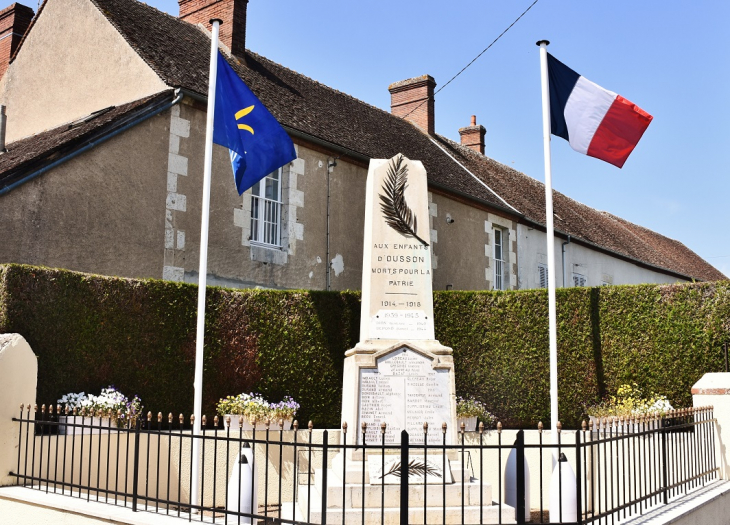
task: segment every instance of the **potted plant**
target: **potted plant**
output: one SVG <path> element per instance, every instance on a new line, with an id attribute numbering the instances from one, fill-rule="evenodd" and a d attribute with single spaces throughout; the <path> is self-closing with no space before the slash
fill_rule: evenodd
<path id="1" fill-rule="evenodd" d="M 217 406 L 218 415 L 223 416 L 225 429 L 229 425 L 228 421 L 230 416 L 230 424 L 232 429 L 241 428 L 245 430 L 266 430 L 268 421 L 268 428 L 272 430 L 289 430 L 294 416 L 300 405 L 287 395 L 282 402 L 273 404 L 264 399 L 261 394 L 253 393 L 247 394 L 243 393 L 236 396 L 230 396 L 220 400 Z M 283 420 L 283 428 L 279 423 Z"/>
<path id="2" fill-rule="evenodd" d="M 587 409 L 588 415 L 595 431 L 604 425 L 604 420 L 617 418 L 625 423 L 615 426 L 615 432 L 624 432 L 629 430 L 626 419 L 641 416 L 650 416 L 663 417 L 673 408 L 666 396 L 657 394 L 653 392 L 646 397 L 640 387 L 636 383 L 632 384 L 622 384 L 618 389 L 617 394 L 609 397 L 600 403 Z M 656 428 L 657 420 L 649 421 L 649 428 Z M 634 431 L 643 430 L 637 425 Z"/>
<path id="3" fill-rule="evenodd" d="M 475 431 L 477 427 L 477 419 L 483 423 L 485 428 L 490 428 L 494 423 L 496 419 L 494 415 L 489 412 L 484 404 L 471 397 L 464 398 L 460 397 L 457 400 L 456 413 L 457 411 L 457 429 L 460 430 L 462 422 L 465 424 L 465 431 Z"/>
<path id="4" fill-rule="evenodd" d="M 59 416 L 59 434 L 95 434 L 107 432 L 112 425 L 119 428 L 135 424 L 143 409 L 140 398 L 135 395 L 131 400 L 112 385 L 101 390 L 101 394 L 97 396 L 83 392 L 79 393 L 69 393 L 61 397 L 57 402 L 69 415 Z"/>
<path id="5" fill-rule="evenodd" d="M 289 430 L 293 421 L 295 415 L 300 406 L 294 399 L 289 396 L 285 396 L 283 400 L 276 404 L 270 405 L 272 419 L 277 422 L 283 421 L 284 430 Z"/>

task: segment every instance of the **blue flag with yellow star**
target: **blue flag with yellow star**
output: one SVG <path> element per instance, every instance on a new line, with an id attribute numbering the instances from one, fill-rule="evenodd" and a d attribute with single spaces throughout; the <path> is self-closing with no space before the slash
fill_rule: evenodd
<path id="1" fill-rule="evenodd" d="M 218 57 L 213 142 L 229 149 L 237 191 L 241 194 L 267 175 L 297 158 L 291 139 L 277 121 L 232 69 L 219 51 Z"/>

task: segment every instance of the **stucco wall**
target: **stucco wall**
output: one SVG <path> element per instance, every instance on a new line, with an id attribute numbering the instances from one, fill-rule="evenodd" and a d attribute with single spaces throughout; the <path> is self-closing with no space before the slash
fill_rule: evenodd
<path id="1" fill-rule="evenodd" d="M 327 154 L 296 143 L 298 159 L 283 168 L 282 195 L 284 207 L 281 249 L 250 246 L 250 190 L 239 197 L 236 191 L 227 150 L 214 145 L 210 217 L 208 270 L 210 283 L 236 287 L 259 286 L 274 288 L 324 289 L 326 285 L 327 257 Z M 330 175 L 331 210 L 330 232 L 331 290 L 360 288 L 362 263 L 362 237 L 364 214 L 365 169 L 339 160 Z M 205 124 L 205 112 L 189 104 L 182 104 L 179 117 L 189 123 L 189 136 L 180 138 L 176 158 L 182 159 L 187 174 L 176 178 L 176 194 L 185 196 L 185 209 L 169 209 L 175 231 L 185 231 L 185 250 L 175 250 L 174 265 L 182 270 L 178 279 L 197 283 L 200 240 L 200 222 Z"/>
<path id="2" fill-rule="evenodd" d="M 598 286 L 604 283 L 616 285 L 651 283 L 660 284 L 665 283 L 686 282 L 681 279 L 628 262 L 579 244 L 572 242 L 566 246 L 565 261 L 566 282 L 569 288 L 573 286 L 572 273 L 577 273 L 586 276 L 586 286 Z M 519 289 L 536 288 L 540 287 L 538 264 L 547 264 L 547 246 L 546 233 L 520 223 L 517 228 L 519 257 Z M 562 244 L 566 240 L 555 237 L 555 249 L 556 287 L 563 287 L 562 264 Z"/>
<path id="3" fill-rule="evenodd" d="M 453 289 L 458 290 L 491 290 L 494 286 L 494 227 L 503 228 L 508 234 L 505 238 L 505 253 L 508 257 L 507 289 L 513 289 L 516 284 L 516 271 L 517 254 L 514 249 L 515 242 L 516 223 L 510 219 L 465 204 L 436 193 L 431 193 L 431 219 L 432 226 L 431 241 L 436 262 L 433 277 L 433 290 Z"/>
<path id="4" fill-rule="evenodd" d="M 99 109 L 132 101 L 167 88 L 161 80 L 129 46 L 121 36 L 89 0 L 48 0 L 15 59 L 0 82 L 0 99 L 7 107 L 7 141 L 10 142 L 79 118 Z M 49 53 L 49 48 L 60 52 Z"/>
<path id="5" fill-rule="evenodd" d="M 160 277 L 162 255 L 164 207 L 165 201 L 166 140 L 169 118 L 162 114 L 151 119 L 0 197 L 0 223 L 3 229 L 3 240 L 0 244 L 0 261 L 33 264 L 90 272 L 131 277 Z"/>

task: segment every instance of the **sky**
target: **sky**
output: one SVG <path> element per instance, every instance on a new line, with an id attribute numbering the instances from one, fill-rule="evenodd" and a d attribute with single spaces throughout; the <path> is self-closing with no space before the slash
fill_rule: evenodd
<path id="1" fill-rule="evenodd" d="M 584 77 L 632 101 L 655 118 L 622 169 L 573 151 L 567 142 L 554 136 L 551 147 L 553 188 L 586 205 L 609 212 L 683 243 L 730 278 L 730 61 L 727 54 L 727 36 L 730 32 L 730 2 L 719 0 L 615 0 L 608 2 L 581 0 L 540 0 L 482 56 L 435 96 L 436 133 L 459 142 L 458 129 L 469 125 L 472 114 L 487 130 L 485 155 L 544 182 L 540 70 L 538 40 L 550 40 L 549 52 Z M 434 76 L 439 90 L 518 18 L 535 0 L 460 0 L 456 2 L 372 0 L 360 2 L 338 0 L 250 0 L 248 9 L 247 48 L 300 73 L 389 112 L 390 104 L 389 83 L 426 74 Z M 150 4 L 177 17 L 178 0 L 147 0 Z"/>

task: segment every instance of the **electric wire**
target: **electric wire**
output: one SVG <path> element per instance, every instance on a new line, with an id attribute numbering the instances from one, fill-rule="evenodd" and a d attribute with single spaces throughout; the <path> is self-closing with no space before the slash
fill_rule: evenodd
<path id="1" fill-rule="evenodd" d="M 434 93 L 434 97 L 454 80 L 459 76 L 477 60 L 511 29 L 539 0 L 534 0 L 530 6 L 529 6 L 499 35 L 483 50 L 473 59 Z M 404 119 L 424 104 L 427 100 L 424 100 L 401 118 L 405 118 Z"/>

